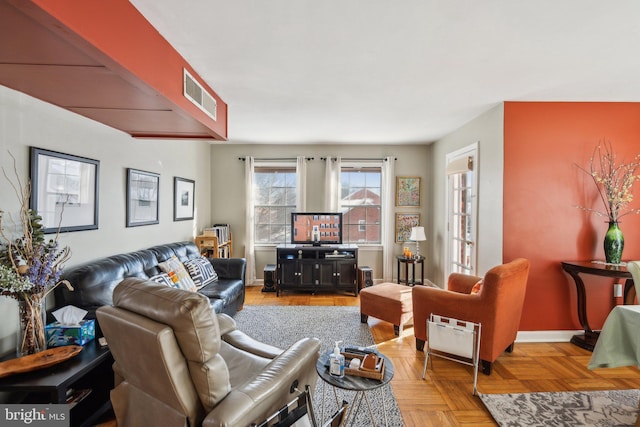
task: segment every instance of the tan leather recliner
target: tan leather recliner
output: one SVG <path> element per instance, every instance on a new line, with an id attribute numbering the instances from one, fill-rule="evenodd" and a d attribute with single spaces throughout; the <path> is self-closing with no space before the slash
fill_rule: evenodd
<path id="1" fill-rule="evenodd" d="M 304 390 L 307 383 L 313 389 L 317 380 L 316 363 L 319 356 L 320 342 L 314 338 L 303 338 L 284 351 L 258 342 L 236 329 L 235 320 L 224 314 L 216 314 L 210 306 L 208 298 L 200 294 L 155 284 L 144 279 L 130 278 L 122 281 L 114 290 L 112 306 L 104 306 L 97 310 L 97 317 L 115 360 L 116 387 L 110 393 L 118 427 L 137 426 L 247 426 L 254 422 L 259 422 L 289 402 L 297 393 L 295 389 Z"/>

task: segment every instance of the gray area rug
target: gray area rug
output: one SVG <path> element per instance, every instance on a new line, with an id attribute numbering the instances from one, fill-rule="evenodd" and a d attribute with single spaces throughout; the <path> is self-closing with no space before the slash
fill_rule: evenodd
<path id="1" fill-rule="evenodd" d="M 526 393 L 518 394 L 480 394 L 480 398 L 500 426 L 633 426 L 638 416 L 638 403 L 640 396 L 640 390 L 621 390 L 573 392 Z"/>
<path id="2" fill-rule="evenodd" d="M 234 317 L 239 329 L 258 340 L 285 349 L 303 337 L 316 337 L 322 341 L 321 352 L 333 350 L 335 340 L 342 340 L 344 345 L 355 345 L 376 348 L 367 324 L 360 323 L 359 307 L 351 306 L 245 306 L 243 310 L 237 313 Z M 379 389 L 367 394 L 370 402 L 373 415 L 377 425 L 384 425 L 384 411 L 386 413 L 389 426 L 403 426 L 402 419 L 390 384 L 382 388 L 386 408 L 383 412 L 382 397 Z M 325 419 L 338 409 L 332 387 L 327 386 L 325 390 Z M 322 410 L 323 381 L 319 379 L 315 389 L 314 407 L 319 416 Z M 361 407 L 354 425 L 368 427 L 372 425 L 367 407 Z M 351 404 L 354 393 L 337 389 L 338 401 L 346 400 Z"/>

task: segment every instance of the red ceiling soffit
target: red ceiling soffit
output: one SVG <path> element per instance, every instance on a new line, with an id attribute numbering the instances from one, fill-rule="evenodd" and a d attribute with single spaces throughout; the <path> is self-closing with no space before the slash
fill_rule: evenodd
<path id="1" fill-rule="evenodd" d="M 69 110 L 140 138 L 167 138 L 227 140 L 227 105 L 128 0 L 0 0 L 0 84 Z M 183 91 L 184 69 L 209 95 L 215 120 L 186 98 Z"/>

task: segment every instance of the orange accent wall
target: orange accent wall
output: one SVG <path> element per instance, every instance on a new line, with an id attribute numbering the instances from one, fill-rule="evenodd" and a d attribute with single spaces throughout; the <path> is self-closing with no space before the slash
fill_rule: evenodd
<path id="1" fill-rule="evenodd" d="M 629 160 L 640 151 L 640 103 L 506 102 L 504 110 L 504 183 L 503 254 L 505 262 L 521 256 L 532 261 L 520 330 L 563 330 L 582 329 L 577 317 L 576 292 L 573 280 L 561 270 L 560 261 L 604 259 L 602 244 L 607 227 L 606 219 L 579 209 L 577 205 L 598 209 L 603 208 L 592 179 L 575 165 L 587 167 L 594 148 L 602 139 L 611 141 L 619 160 Z M 621 301 L 613 296 L 613 279 L 583 276 L 587 292 L 587 313 L 591 329 L 599 329 L 613 306 Z M 632 214 L 621 219 L 621 226 L 625 239 L 623 260 L 640 259 L 640 215 Z M 640 208 L 640 184 L 636 184 L 632 207 Z"/>

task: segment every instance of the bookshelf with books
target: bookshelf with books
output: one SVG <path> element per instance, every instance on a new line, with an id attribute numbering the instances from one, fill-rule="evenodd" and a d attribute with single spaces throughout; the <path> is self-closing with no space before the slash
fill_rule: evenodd
<path id="1" fill-rule="evenodd" d="M 196 244 L 202 254 L 212 258 L 230 258 L 233 256 L 232 249 L 232 235 L 229 224 L 215 224 L 211 227 L 205 228 L 202 234 L 196 237 Z"/>

